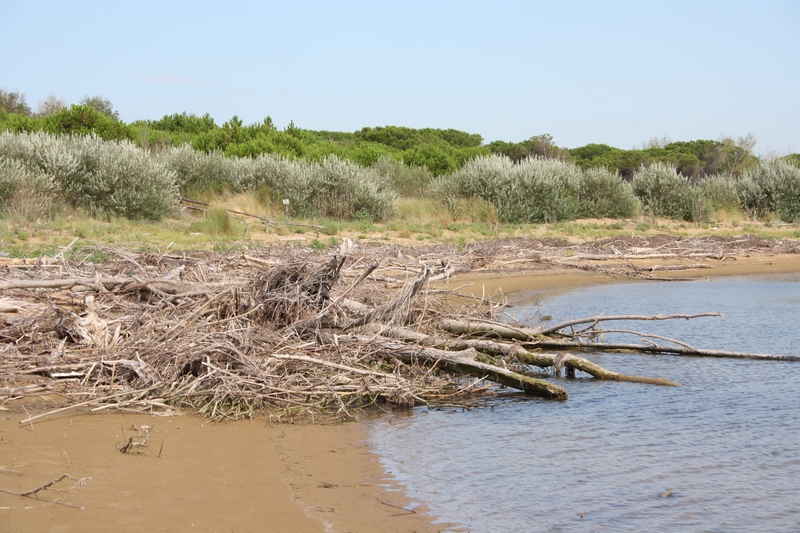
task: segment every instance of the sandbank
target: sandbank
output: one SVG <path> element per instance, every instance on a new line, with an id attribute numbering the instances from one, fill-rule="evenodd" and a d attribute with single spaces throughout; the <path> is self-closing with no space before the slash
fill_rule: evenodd
<path id="1" fill-rule="evenodd" d="M 165 417 L 140 414 L 68 412 L 21 425 L 28 409 L 49 410 L 61 401 L 55 395 L 0 406 L 0 489 L 17 492 L 36 488 L 64 474 L 85 479 L 83 486 L 67 479 L 31 498 L 0 492 L 0 532 L 33 531 L 71 532 L 128 531 L 414 532 L 447 530 L 422 508 L 411 508 L 409 499 L 371 451 L 364 426 L 355 422 L 337 425 L 308 425 L 272 424 L 267 418 L 217 424 L 189 415 Z M 451 286 L 467 284 L 459 290 L 482 296 L 517 295 L 524 291 L 551 291 L 592 284 L 631 281 L 601 273 L 569 269 L 475 273 L 452 280 Z M 800 256 L 757 254 L 714 262 L 711 269 L 653 272 L 655 276 L 689 279 L 756 274 L 800 273 Z M 121 454 L 120 447 L 143 426 L 152 427 L 147 447 Z"/>

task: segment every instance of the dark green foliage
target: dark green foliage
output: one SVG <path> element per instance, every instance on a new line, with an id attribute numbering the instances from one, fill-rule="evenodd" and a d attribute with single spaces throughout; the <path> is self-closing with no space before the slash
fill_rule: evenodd
<path id="1" fill-rule="evenodd" d="M 619 172 L 622 177 L 627 180 L 631 179 L 635 170 L 650 160 L 650 156 L 645 152 L 638 150 L 623 150 L 604 144 L 589 144 L 585 146 L 569 150 L 577 165 L 583 169 L 599 167 L 604 167 L 609 170 Z"/>
<path id="2" fill-rule="evenodd" d="M 632 178 L 634 172 L 643 165 L 647 166 L 652 163 L 659 162 L 674 166 L 681 174 L 696 183 L 704 176 L 724 172 L 738 173 L 753 165 L 755 158 L 750 151 L 755 142 L 751 135 L 735 141 L 727 138 L 722 141 L 700 140 L 685 142 L 667 142 L 662 146 L 652 146 L 642 149 L 624 150 L 603 144 L 591 144 L 569 150 L 578 165 L 583 169 L 603 166 L 611 170 L 618 171 L 626 179 Z"/>
<path id="3" fill-rule="evenodd" d="M 404 127 L 387 126 L 372 128 L 364 128 L 355 134 L 356 139 L 379 143 L 400 150 L 406 150 L 426 144 L 445 144 L 454 148 L 465 148 L 481 146 L 483 138 L 478 134 L 472 134 L 452 129 L 441 130 L 428 128 L 422 129 L 415 129 Z"/>
<path id="4" fill-rule="evenodd" d="M 505 155 L 515 162 L 518 162 L 528 157 L 538 157 L 554 159 L 570 160 L 574 159 L 568 150 L 555 145 L 552 135 L 546 134 L 530 137 L 528 140 L 517 143 L 511 143 L 503 141 L 494 141 L 487 146 L 493 153 Z"/>
<path id="5" fill-rule="evenodd" d="M 725 163 L 724 152 L 724 146 L 721 142 L 706 140 L 698 140 L 686 142 L 674 142 L 667 144 L 662 148 L 654 147 L 644 150 L 653 161 L 667 162 L 675 166 L 680 173 L 693 181 L 697 181 L 701 176 L 715 173 L 723 169 Z"/>
<path id="6" fill-rule="evenodd" d="M 428 144 L 412 148 L 404 151 L 404 161 L 410 164 L 427 168 L 435 175 L 442 175 L 456 170 L 458 166 L 456 161 L 448 150 L 436 145 L 432 145 Z"/>
<path id="7" fill-rule="evenodd" d="M 0 132 L 4 131 L 8 131 L 16 133 L 40 130 L 40 120 L 27 114 L 13 113 L 8 113 L 0 109 Z"/>
<path id="8" fill-rule="evenodd" d="M 80 134 L 84 135 L 93 133 L 105 140 L 116 140 L 133 139 L 133 130 L 126 124 L 118 120 L 111 118 L 89 106 L 73 105 L 71 107 L 63 109 L 54 115 L 43 118 L 41 122 L 41 129 L 48 132 L 58 134 Z"/>
<path id="9" fill-rule="evenodd" d="M 184 133 L 194 135 L 208 132 L 217 128 L 215 121 L 208 113 L 200 117 L 184 112 L 180 114 L 166 115 L 161 119 L 153 121 L 141 121 L 141 124 L 157 130 L 174 133 Z"/>

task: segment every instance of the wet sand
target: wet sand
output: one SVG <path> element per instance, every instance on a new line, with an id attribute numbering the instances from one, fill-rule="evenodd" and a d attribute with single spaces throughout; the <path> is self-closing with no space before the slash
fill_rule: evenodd
<path id="1" fill-rule="evenodd" d="M 53 394 L 39 399 L 25 399 L 14 404 L 0 405 L 0 489 L 19 492 L 36 488 L 65 474 L 86 480 L 82 486 L 68 478 L 30 498 L 0 492 L 0 532 L 184 531 L 359 532 L 429 532 L 447 529 L 422 509 L 409 510 L 409 500 L 369 448 L 364 427 L 354 422 L 335 426 L 272 424 L 267 420 L 250 420 L 216 425 L 193 416 L 158 417 L 141 414 L 67 412 L 20 425 L 28 415 L 57 407 L 61 400 Z M 462 290 L 488 296 L 519 291 L 549 291 L 590 284 L 627 281 L 591 272 L 558 270 L 529 273 L 497 273 L 459 278 L 459 282 L 472 284 Z M 707 278 L 714 276 L 800 272 L 800 255 L 755 256 L 715 263 L 713 269 L 662 272 L 665 277 Z M 118 451 L 143 425 L 152 427 L 147 446 L 126 454 Z"/>
<path id="2" fill-rule="evenodd" d="M 296 426 L 253 419 L 217 425 L 193 416 L 156 417 L 142 414 L 80 413 L 49 417 L 24 424 L 25 412 L 12 407 L 0 417 L 0 488 L 17 492 L 34 489 L 65 474 L 86 480 L 83 486 L 68 478 L 30 498 L 0 492 L 0 532 L 186 531 L 219 532 L 278 532 L 371 531 L 402 532 L 439 530 L 421 509 L 404 510 L 410 504 L 367 447 L 364 427 L 356 423 L 327 426 Z M 152 427 L 147 445 L 121 454 L 120 449 L 143 425 Z"/>

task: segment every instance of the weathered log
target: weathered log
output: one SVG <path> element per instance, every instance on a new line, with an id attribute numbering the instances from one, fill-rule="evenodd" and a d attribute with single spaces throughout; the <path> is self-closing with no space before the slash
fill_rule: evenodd
<path id="1" fill-rule="evenodd" d="M 476 319 L 445 319 L 440 322 L 440 326 L 446 331 L 459 335 L 480 335 L 493 336 L 522 341 L 534 341 L 540 332 L 536 329 L 530 328 L 513 327 L 508 325 L 493 321 Z"/>
<path id="2" fill-rule="evenodd" d="M 78 286 L 96 287 L 101 286 L 108 290 L 122 286 L 131 283 L 136 283 L 132 278 L 118 278 L 102 276 L 94 278 L 75 278 L 53 279 L 40 279 L 0 281 L 0 290 L 19 289 L 34 289 L 38 288 L 47 289 L 66 289 Z"/>
<path id="3" fill-rule="evenodd" d="M 629 321 L 656 321 L 678 319 L 690 319 L 702 317 L 718 317 L 723 316 L 719 313 L 711 312 L 706 313 L 688 314 L 654 315 L 613 315 L 605 316 L 601 315 L 571 320 L 548 327 L 537 330 L 538 333 L 544 335 L 552 333 L 574 325 L 587 324 L 597 324 L 602 322 L 626 320 Z"/>
<path id="4" fill-rule="evenodd" d="M 516 344 L 504 343 L 482 339 L 445 339 L 428 336 L 405 328 L 393 327 L 380 329 L 376 325 L 373 329 L 388 337 L 397 338 L 441 348 L 446 346 L 451 349 L 460 350 L 472 348 L 486 354 L 497 355 L 516 359 L 524 364 L 536 366 L 540 368 L 558 368 L 562 365 L 572 370 L 579 370 L 589 374 L 598 379 L 644 383 L 669 386 L 677 386 L 678 384 L 668 379 L 629 375 L 610 371 L 584 358 L 567 354 L 557 354 L 528 351 Z"/>
<path id="5" fill-rule="evenodd" d="M 603 343 L 576 343 L 553 339 L 540 341 L 537 346 L 545 349 L 574 350 L 628 351 L 653 354 L 664 354 L 684 356 L 731 358 L 761 360 L 771 360 L 793 362 L 800 362 L 800 356 L 743 352 L 689 348 L 681 346 L 667 346 L 640 344 Z"/>
<path id="6" fill-rule="evenodd" d="M 430 366 L 439 367 L 447 371 L 459 374 L 488 379 L 499 384 L 525 392 L 532 395 L 560 400 L 566 400 L 568 396 L 566 390 L 549 382 L 533 378 L 495 366 L 480 362 L 474 359 L 478 352 L 472 348 L 455 352 L 433 348 L 416 346 L 397 342 L 384 337 L 377 337 L 357 336 L 358 340 L 363 343 L 376 345 L 386 351 L 390 355 L 410 364 L 417 362 Z"/>

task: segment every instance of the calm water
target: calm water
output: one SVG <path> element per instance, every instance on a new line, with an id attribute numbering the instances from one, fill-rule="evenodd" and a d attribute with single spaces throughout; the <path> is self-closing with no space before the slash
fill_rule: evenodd
<path id="1" fill-rule="evenodd" d="M 426 502 L 440 519 L 473 532 L 534 531 L 800 531 L 800 363 L 703 358 L 586 353 L 587 357 L 610 369 L 632 374 L 667 377 L 683 385 L 677 388 L 628 383 L 595 382 L 590 379 L 560 380 L 571 396 L 567 402 L 512 398 L 494 401 L 489 407 L 465 412 L 420 410 L 381 418 L 370 423 L 371 440 L 387 469 L 405 484 L 412 499 Z M 611 322 L 605 326 L 632 329 L 678 338 L 698 347 L 800 355 L 800 275 L 764 278 L 756 277 L 699 282 L 622 284 L 587 288 L 544 298 L 527 295 L 533 302 L 514 309 L 521 317 L 552 316 L 555 322 L 592 315 L 721 312 L 725 317 L 661 322 Z"/>

